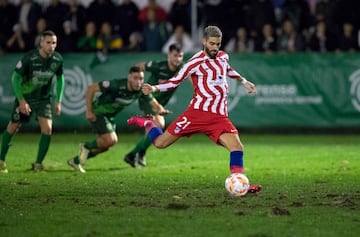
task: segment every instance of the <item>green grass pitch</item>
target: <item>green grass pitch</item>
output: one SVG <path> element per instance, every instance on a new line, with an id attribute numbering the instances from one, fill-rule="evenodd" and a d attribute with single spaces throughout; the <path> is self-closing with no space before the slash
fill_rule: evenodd
<path id="1" fill-rule="evenodd" d="M 204 236 L 290 237 L 319 237 L 358 236 L 360 232 L 360 135 L 277 135 L 245 134 L 240 136 L 245 146 L 245 173 L 253 184 L 262 184 L 263 190 L 258 194 L 249 194 L 243 197 L 230 197 L 224 187 L 224 181 L 229 173 L 228 167 L 229 157 L 228 152 L 223 148 L 215 145 L 204 136 L 196 136 L 182 139 L 171 147 L 162 150 L 151 148 L 147 153 L 148 167 L 134 169 L 123 162 L 123 157 L 141 136 L 141 134 L 119 134 L 119 143 L 109 151 L 87 162 L 85 174 L 75 172 L 67 166 L 66 160 L 76 154 L 79 142 L 93 138 L 93 134 L 62 134 L 55 133 L 47 156 L 43 164 L 48 172 L 34 173 L 27 170 L 35 159 L 37 150 L 38 134 L 17 134 L 7 157 L 8 174 L 0 174 L 0 237 L 22 236 L 47 237 L 51 236 L 72 237 L 124 236 L 158 237 L 183 236 L 189 237 Z"/>

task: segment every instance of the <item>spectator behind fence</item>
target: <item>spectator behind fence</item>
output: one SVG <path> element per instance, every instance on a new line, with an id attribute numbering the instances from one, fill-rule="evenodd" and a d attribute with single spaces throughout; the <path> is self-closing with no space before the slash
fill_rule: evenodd
<path id="1" fill-rule="evenodd" d="M 341 32 L 338 35 L 338 50 L 340 51 L 349 52 L 353 52 L 359 50 L 359 48 L 357 36 L 357 32 L 354 31 L 354 25 L 349 22 L 345 22 L 342 26 Z"/>
<path id="2" fill-rule="evenodd" d="M 124 0 L 121 5 L 117 6 L 115 9 L 113 25 L 114 31 L 120 35 L 121 35 L 124 41 L 124 46 L 128 46 L 130 42 L 130 36 L 135 32 L 140 32 L 142 27 L 140 21 L 138 20 L 139 10 L 137 6 L 133 1 L 129 0 Z"/>
<path id="3" fill-rule="evenodd" d="M 113 34 L 112 29 L 112 25 L 108 22 L 104 22 L 101 27 L 100 33 L 99 34 L 97 38 L 97 49 L 100 51 L 105 54 L 113 52 L 118 51 L 122 48 L 123 44 L 123 40 L 122 39 L 119 35 Z"/>
<path id="4" fill-rule="evenodd" d="M 179 44 L 181 47 L 183 52 L 186 53 L 190 53 L 195 51 L 194 46 L 194 44 L 190 36 L 186 31 L 185 33 L 184 27 L 181 25 L 177 25 L 179 26 L 176 26 L 173 32 L 173 33 L 163 46 L 162 48 L 162 52 L 164 53 L 168 53 L 170 45 L 175 44 Z"/>
<path id="5" fill-rule="evenodd" d="M 139 52 L 143 51 L 143 41 L 142 34 L 139 32 L 134 32 L 130 35 L 129 40 L 129 44 L 126 46 L 124 46 L 123 51 L 126 52 Z"/>
<path id="6" fill-rule="evenodd" d="M 287 19 L 282 23 L 282 27 L 281 32 L 278 39 L 278 51 L 283 52 L 294 52 L 303 51 L 304 49 L 304 39 L 302 35 L 298 32 L 297 32 L 295 27 L 293 21 L 289 19 Z"/>
<path id="7" fill-rule="evenodd" d="M 74 34 L 75 32 L 77 36 L 79 36 L 85 31 L 85 27 L 87 20 L 86 11 L 85 7 L 80 4 L 78 0 L 69 0 L 69 10 L 65 16 L 65 21 L 69 21 L 70 23 L 71 29 Z"/>
<path id="8" fill-rule="evenodd" d="M 276 52 L 277 50 L 277 37 L 275 31 L 274 33 L 274 29 L 271 24 L 265 24 L 262 28 L 262 32 L 260 36 L 256 38 L 254 50 L 257 52 L 262 52 L 269 53 Z"/>
<path id="9" fill-rule="evenodd" d="M 231 53 L 246 53 L 253 52 L 254 50 L 254 44 L 253 39 L 249 36 L 247 31 L 245 27 L 239 27 L 237 30 L 236 35 L 229 40 L 224 49 L 228 52 Z"/>
<path id="10" fill-rule="evenodd" d="M 339 35 L 340 33 L 343 29 L 343 27 L 345 23 L 349 23 L 353 26 L 354 30 L 358 30 L 360 27 L 360 11 L 359 13 L 360 7 L 360 1 L 358 0 L 343 0 L 339 1 L 336 1 L 336 4 L 334 10 L 334 19 L 336 22 L 336 26 L 339 32 L 338 31 Z"/>
<path id="11" fill-rule="evenodd" d="M 166 24 L 167 23 L 160 22 L 156 20 L 155 10 L 151 9 L 149 9 L 147 13 L 148 17 L 147 21 L 144 25 L 142 34 L 143 38 L 144 51 L 153 52 L 161 52 L 162 48 L 164 44 L 168 38 L 168 30 Z"/>
<path id="12" fill-rule="evenodd" d="M 324 20 L 321 20 L 316 23 L 315 30 L 310 36 L 309 40 L 308 41 L 308 50 L 315 52 L 321 52 L 321 53 L 325 52 L 334 51 L 336 47 L 336 38 L 327 28 L 327 26 Z"/>
<path id="13" fill-rule="evenodd" d="M 141 9 L 140 9 L 138 18 L 142 24 L 144 24 L 149 20 L 148 17 L 148 11 L 153 9 L 156 20 L 156 21 L 161 22 L 165 22 L 167 19 L 168 15 L 166 11 L 162 7 L 157 4 L 156 0 L 148 0 L 148 5 L 147 5 Z"/>
<path id="14" fill-rule="evenodd" d="M 16 24 L 13 28 L 13 34 L 8 39 L 6 43 L 5 50 L 7 52 L 12 52 L 16 53 L 20 52 L 24 52 L 30 49 L 29 36 L 29 35 L 24 33 L 21 28 L 20 24 Z"/>
<path id="15" fill-rule="evenodd" d="M 85 27 L 85 32 L 81 35 L 77 41 L 77 50 L 81 52 L 96 52 L 97 50 L 97 43 L 96 26 L 94 22 L 91 21 L 87 23 Z"/>

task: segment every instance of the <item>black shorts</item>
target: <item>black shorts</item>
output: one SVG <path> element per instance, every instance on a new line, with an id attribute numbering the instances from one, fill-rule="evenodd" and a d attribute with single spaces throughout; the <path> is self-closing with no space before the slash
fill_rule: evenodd
<path id="1" fill-rule="evenodd" d="M 110 133 L 115 132 L 116 128 L 116 126 L 114 118 L 105 116 L 103 115 L 96 115 L 96 120 L 95 122 L 91 122 L 91 124 L 95 133 L 100 135 Z"/>
<path id="2" fill-rule="evenodd" d="M 28 105 L 29 104 L 31 111 L 29 115 L 27 115 L 20 113 L 19 108 L 19 104 L 18 100 L 15 100 L 12 111 L 11 116 L 11 121 L 16 123 L 18 122 L 25 123 L 29 122 L 32 115 L 33 113 L 37 117 L 43 117 L 48 119 L 52 119 L 52 105 L 50 99 L 45 99 L 47 100 L 27 101 Z"/>

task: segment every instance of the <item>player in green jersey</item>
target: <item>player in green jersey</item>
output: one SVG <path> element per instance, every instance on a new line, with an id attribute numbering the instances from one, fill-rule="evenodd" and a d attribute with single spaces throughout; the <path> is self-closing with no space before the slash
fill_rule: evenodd
<path id="1" fill-rule="evenodd" d="M 101 81 L 93 84 L 88 87 L 86 94 L 86 117 L 90 122 L 94 130 L 97 135 L 96 139 L 85 142 L 80 144 L 78 155 L 68 160 L 68 165 L 83 173 L 87 172 L 83 167 L 87 160 L 87 159 L 92 158 L 99 154 L 104 152 L 117 143 L 118 139 L 116 132 L 115 116 L 127 106 L 139 99 L 141 99 L 151 107 L 155 114 L 165 114 L 170 111 L 164 109 L 152 95 L 144 95 L 141 90 L 141 88 L 144 82 L 144 72 L 139 66 L 134 66 L 130 68 L 127 79 L 117 79 Z M 100 93 L 99 97 L 95 97 L 96 93 Z"/>
<path id="2" fill-rule="evenodd" d="M 173 44 L 169 46 L 168 56 L 167 54 L 167 60 L 161 61 L 151 61 L 144 63 L 137 64 L 146 71 L 152 72 L 147 82 L 147 83 L 152 85 L 156 85 L 163 81 L 167 80 L 173 76 L 179 71 L 183 64 L 183 60 L 184 54 L 182 49 L 179 44 Z M 146 159 L 145 155 L 148 148 L 152 144 L 150 140 L 147 136 L 144 136 L 130 152 L 124 157 L 124 161 L 133 167 L 136 167 L 136 162 L 142 166 L 146 166 Z M 158 114 L 154 114 L 151 110 L 151 108 L 147 105 L 143 99 L 139 99 L 139 108 L 143 111 L 145 115 L 153 114 L 154 118 L 155 124 L 161 128 L 165 128 L 165 121 L 164 116 Z M 175 90 L 162 93 L 154 93 L 153 95 L 161 105 L 165 106 L 171 98 Z"/>
<path id="3" fill-rule="evenodd" d="M 8 171 L 6 167 L 5 158 L 11 143 L 13 137 L 20 128 L 22 124 L 28 122 L 34 113 L 39 124 L 41 131 L 37 157 L 35 163 L 32 164 L 32 170 L 41 172 L 44 168 L 42 164 L 49 147 L 52 130 L 52 114 L 60 115 L 61 109 L 61 103 L 64 87 L 63 62 L 62 56 L 55 50 L 57 43 L 57 37 L 53 31 L 44 31 L 41 36 L 39 48 L 26 53 L 20 61 L 16 65 L 11 77 L 12 84 L 16 97 L 11 115 L 10 121 L 5 131 L 3 132 L 0 156 L 0 173 L 7 173 Z M 51 96 L 52 83 L 54 76 L 56 79 L 56 99 L 52 110 L 52 94 Z"/>

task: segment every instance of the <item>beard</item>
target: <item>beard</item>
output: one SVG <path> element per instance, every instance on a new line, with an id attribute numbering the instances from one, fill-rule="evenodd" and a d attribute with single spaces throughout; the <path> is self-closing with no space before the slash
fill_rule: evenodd
<path id="1" fill-rule="evenodd" d="M 208 49 L 210 48 L 205 47 L 205 51 L 211 59 L 215 59 L 218 52 L 218 50 L 212 50 L 212 51 Z"/>

